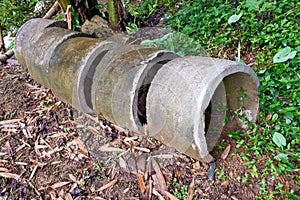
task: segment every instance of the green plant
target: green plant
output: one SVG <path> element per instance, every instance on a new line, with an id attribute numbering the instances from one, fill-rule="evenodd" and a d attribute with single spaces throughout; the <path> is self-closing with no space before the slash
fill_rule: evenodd
<path id="1" fill-rule="evenodd" d="M 175 177 L 172 182 L 172 184 L 174 187 L 173 192 L 175 196 L 179 199 L 183 199 L 182 200 L 186 198 L 188 195 L 188 187 L 187 185 L 183 185 L 179 184 L 178 180 Z"/>
<path id="2" fill-rule="evenodd" d="M 13 35 L 15 35 L 19 27 L 25 22 L 29 19 L 38 15 L 39 13 L 32 12 L 34 11 L 34 7 L 38 0 L 3 0 L 1 1 L 0 2 L 0 23 L 3 29 L 3 34 L 6 35 L 10 32 Z"/>
<path id="3" fill-rule="evenodd" d="M 237 61 L 243 58 L 243 54 L 251 55 L 251 51 L 255 53 L 254 69 L 259 78 L 260 84 L 259 90 L 260 106 L 259 118 L 256 124 L 246 122 L 250 130 L 244 132 L 238 131 L 230 131 L 228 135 L 236 140 L 236 147 L 245 149 L 248 153 L 239 153 L 242 158 L 251 171 L 250 175 L 264 183 L 269 173 L 274 178 L 282 174 L 288 174 L 297 180 L 297 175 L 292 173 L 293 169 L 300 169 L 300 129 L 299 125 L 300 115 L 300 45 L 299 19 L 300 15 L 300 4 L 297 0 L 269 1 L 256 0 L 228 1 L 224 0 L 210 1 L 194 0 L 196 1 L 183 1 L 179 12 L 168 16 L 168 25 L 194 39 L 205 48 L 210 55 L 223 57 L 221 53 L 231 49 L 238 50 Z M 260 167 L 256 163 L 263 155 L 268 155 L 267 159 L 260 161 Z M 240 118 L 245 119 L 239 112 L 235 112 Z M 267 194 L 271 199 L 273 194 Z M 266 192 L 262 190 L 261 195 Z"/>
<path id="4" fill-rule="evenodd" d="M 184 34 L 176 32 L 172 32 L 174 33 L 169 33 L 160 38 L 152 40 L 145 40 L 141 42 L 142 45 L 151 46 L 149 45 L 154 45 L 158 48 L 169 50 L 177 53 L 182 56 L 202 55 L 206 54 L 203 47 L 193 39 Z"/>

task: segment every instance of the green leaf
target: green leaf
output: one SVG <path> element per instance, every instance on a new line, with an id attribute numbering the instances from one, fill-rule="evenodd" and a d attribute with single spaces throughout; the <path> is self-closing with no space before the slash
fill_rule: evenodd
<path id="1" fill-rule="evenodd" d="M 155 41 L 151 40 L 144 40 L 139 44 L 143 45 L 148 46 L 152 45 Z"/>
<path id="2" fill-rule="evenodd" d="M 288 156 L 285 154 L 281 153 L 277 155 L 273 158 L 279 161 L 281 161 L 287 163 L 288 163 Z"/>
<path id="3" fill-rule="evenodd" d="M 275 122 L 278 118 L 278 114 L 275 113 L 272 117 L 272 122 Z"/>
<path id="4" fill-rule="evenodd" d="M 289 59 L 293 59 L 296 55 L 297 51 L 292 51 L 290 47 L 285 47 L 287 48 L 282 49 L 277 53 L 276 54 L 273 58 L 273 63 L 279 63 L 287 61 Z"/>
<path id="5" fill-rule="evenodd" d="M 260 5 L 263 1 L 261 0 L 260 1 L 256 0 L 246 0 L 245 8 L 246 6 L 250 12 L 251 11 L 258 10 Z"/>
<path id="6" fill-rule="evenodd" d="M 235 14 L 231 16 L 228 20 L 228 24 L 234 23 L 238 21 L 241 17 L 243 14 L 244 13 L 241 13 L 238 15 Z"/>
<path id="7" fill-rule="evenodd" d="M 275 132 L 272 139 L 273 139 L 273 141 L 278 147 L 285 146 L 286 146 L 286 140 L 285 138 L 281 133 Z"/>

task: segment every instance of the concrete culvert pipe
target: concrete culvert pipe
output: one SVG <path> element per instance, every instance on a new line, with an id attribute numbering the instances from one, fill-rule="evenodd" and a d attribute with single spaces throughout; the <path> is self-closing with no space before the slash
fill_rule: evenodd
<path id="1" fill-rule="evenodd" d="M 27 67 L 30 74 L 35 80 L 47 87 L 52 87 L 49 85 L 48 74 L 50 63 L 51 57 L 57 47 L 69 38 L 86 36 L 86 34 L 80 32 L 72 31 L 67 29 L 67 23 L 62 21 L 56 21 L 44 19 L 37 19 L 39 18 L 30 20 L 23 25 L 18 32 L 16 36 L 15 43 L 15 55 L 19 62 L 23 67 Z"/>
<path id="2" fill-rule="evenodd" d="M 43 19 L 32 19 L 24 24 L 19 31 L 16 37 L 16 41 L 15 48 L 16 56 L 21 65 L 28 68 L 30 75 L 37 81 L 47 87 L 51 88 L 55 95 L 62 100 L 70 104 L 77 109 L 86 113 L 93 114 L 93 110 L 91 100 L 91 87 L 95 68 L 105 54 L 110 50 L 119 44 L 101 39 L 96 39 L 84 33 L 68 30 L 66 22 Z"/>
<path id="3" fill-rule="evenodd" d="M 21 65 L 28 68 L 32 78 L 51 89 L 56 96 L 79 110 L 87 113 L 100 115 L 120 126 L 141 134 L 145 134 L 154 137 L 179 151 L 204 162 L 210 162 L 214 159 L 209 152 L 214 148 L 223 130 L 227 111 L 230 110 L 246 116 L 250 122 L 255 122 L 258 109 L 258 98 L 257 94 L 258 80 L 255 74 L 251 68 L 241 63 L 205 57 L 181 57 L 172 52 L 139 45 L 123 44 L 123 40 L 118 41 L 107 38 L 97 39 L 82 33 L 65 29 L 67 23 L 42 19 L 33 19 L 23 25 L 16 36 L 15 45 L 15 54 Z M 246 125 L 241 121 L 241 126 Z"/>
<path id="4" fill-rule="evenodd" d="M 185 57 L 175 59 L 164 65 L 156 74 L 151 82 L 146 102 L 147 114 L 147 124 L 148 130 L 147 134 L 156 138 L 184 153 L 196 159 L 206 162 L 211 162 L 214 158 L 208 153 L 215 145 L 220 136 L 225 122 L 227 107 L 235 111 L 239 109 L 250 112 L 249 120 L 253 122 L 256 118 L 258 109 L 258 98 L 257 94 L 258 80 L 252 69 L 241 63 L 211 58 L 205 57 Z M 205 111 L 209 112 L 206 115 Z"/>
<path id="5" fill-rule="evenodd" d="M 154 69 L 162 66 L 159 62 L 167 62 L 175 58 L 179 57 L 177 54 L 170 52 L 158 50 L 157 49 L 138 45 L 123 45 L 108 52 L 99 63 L 95 71 L 95 74 L 92 87 L 92 97 L 93 107 L 96 114 L 100 114 L 109 120 L 123 127 L 139 133 L 143 133 L 142 123 L 143 124 L 142 114 L 139 114 L 141 109 L 146 109 L 142 101 L 138 99 L 138 92 L 143 83 L 144 76 Z"/>

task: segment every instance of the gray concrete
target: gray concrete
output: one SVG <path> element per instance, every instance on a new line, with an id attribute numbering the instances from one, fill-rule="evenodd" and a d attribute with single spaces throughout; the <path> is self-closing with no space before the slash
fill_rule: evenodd
<path id="1" fill-rule="evenodd" d="M 210 162 L 214 159 L 209 153 L 217 143 L 223 129 L 227 111 L 244 113 L 250 122 L 255 122 L 258 110 L 258 80 L 252 69 L 246 65 L 236 62 L 199 56 L 187 57 L 181 57 L 174 53 L 146 46 L 125 44 L 123 40 L 115 40 L 120 37 L 116 35 L 111 40 L 109 35 L 99 39 L 80 32 L 68 30 L 65 22 L 42 19 L 32 19 L 23 25 L 16 36 L 15 47 L 15 54 L 20 64 L 28 69 L 34 79 L 52 90 L 57 97 L 70 104 L 75 108 L 86 113 L 100 115 L 122 127 L 126 128 L 140 134 L 144 134 L 154 137 L 168 145 L 187 155 L 204 162 Z M 239 121 L 241 126 L 246 126 L 245 121 Z"/>

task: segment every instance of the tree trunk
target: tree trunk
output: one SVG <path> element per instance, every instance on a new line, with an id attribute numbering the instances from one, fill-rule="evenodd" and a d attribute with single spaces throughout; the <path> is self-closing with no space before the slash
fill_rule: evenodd
<path id="1" fill-rule="evenodd" d="M 2 28 L 0 24 L 0 54 L 6 53 L 5 52 L 5 46 L 2 32 Z"/>
<path id="2" fill-rule="evenodd" d="M 118 0 L 108 0 L 108 9 L 109 23 L 114 27 L 118 27 L 119 25 L 119 21 L 118 4 Z"/>

